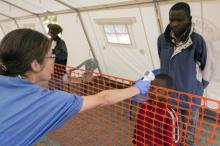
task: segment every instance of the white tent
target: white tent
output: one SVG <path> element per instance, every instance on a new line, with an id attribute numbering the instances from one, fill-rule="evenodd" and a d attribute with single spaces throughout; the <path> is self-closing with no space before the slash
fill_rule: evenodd
<path id="1" fill-rule="evenodd" d="M 69 54 L 68 61 L 68 66 L 76 66 L 82 62 L 90 58 L 96 58 L 99 63 L 99 71 L 103 73 L 119 77 L 135 80 L 139 78 L 147 70 L 151 70 L 159 67 L 159 62 L 157 50 L 157 38 L 164 30 L 169 21 L 168 14 L 170 7 L 177 1 L 171 0 L 79 0 L 6 0 L 0 0 L 0 39 L 7 33 L 13 29 L 26 27 L 38 30 L 46 34 L 48 30 L 45 30 L 44 23 L 41 18 L 44 16 L 55 15 L 57 18 L 57 23 L 61 25 L 64 29 L 62 37 L 66 42 Z M 214 58 L 215 62 L 220 61 L 219 55 L 220 51 L 218 48 L 220 45 L 220 18 L 218 14 L 220 11 L 220 0 L 184 0 L 190 4 L 193 18 L 196 28 L 206 39 L 210 48 L 214 53 Z M 206 92 L 206 96 L 216 99 L 220 99 L 220 78 L 217 73 L 220 73 L 220 66 L 216 65 L 215 68 L 216 72 L 213 75 L 213 79 Z M 117 32 L 122 32 L 120 37 L 115 38 L 111 35 L 107 35 L 109 30 L 111 33 L 111 28 L 118 29 Z"/>

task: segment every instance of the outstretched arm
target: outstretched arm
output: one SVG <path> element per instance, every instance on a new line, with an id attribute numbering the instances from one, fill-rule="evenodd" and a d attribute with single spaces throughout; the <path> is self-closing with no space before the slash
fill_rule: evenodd
<path id="1" fill-rule="evenodd" d="M 111 105 L 119 102 L 129 98 L 138 94 L 145 94 L 149 88 L 150 87 L 150 83 L 149 81 L 139 80 L 131 87 L 123 89 L 110 90 L 106 90 L 94 95 L 88 96 L 84 96 L 84 101 L 83 106 L 80 111 L 81 112 L 97 107 L 102 106 Z"/>

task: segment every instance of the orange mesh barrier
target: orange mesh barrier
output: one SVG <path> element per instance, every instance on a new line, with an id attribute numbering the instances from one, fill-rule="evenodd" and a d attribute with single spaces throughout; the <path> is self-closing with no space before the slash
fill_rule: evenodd
<path id="1" fill-rule="evenodd" d="M 148 93 L 145 104 L 138 101 L 133 101 L 132 98 L 111 106 L 101 107 L 80 114 L 71 119 L 62 127 L 49 134 L 49 136 L 62 146 L 99 146 L 103 145 L 116 146 L 128 146 L 133 145 L 142 146 L 167 146 L 192 145 L 193 141 L 196 146 L 220 146 L 220 120 L 219 109 L 220 102 L 210 99 L 173 90 L 152 86 Z M 133 81 L 88 71 L 67 67 L 67 70 L 73 70 L 69 73 L 70 79 L 63 82 L 63 76 L 64 70 L 59 73 L 55 73 L 49 84 L 49 89 L 57 89 L 84 96 L 94 94 L 107 89 L 118 89 L 125 88 L 131 85 Z M 197 104 L 196 100 L 200 98 L 204 101 L 202 102 L 212 101 L 219 106 L 215 109 L 209 109 L 203 104 Z"/>

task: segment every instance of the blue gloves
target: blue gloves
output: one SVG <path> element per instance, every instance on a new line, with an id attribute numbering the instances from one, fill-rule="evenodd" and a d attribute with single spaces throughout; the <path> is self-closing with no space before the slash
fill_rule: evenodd
<path id="1" fill-rule="evenodd" d="M 138 82 L 137 80 L 133 86 L 136 87 L 140 90 L 140 95 L 145 96 L 146 96 L 146 93 L 150 87 L 150 81 L 140 80 L 138 80 Z"/>
<path id="2" fill-rule="evenodd" d="M 146 101 L 145 97 L 147 96 L 146 92 L 149 90 L 151 83 L 150 85 L 150 81 L 143 80 L 139 80 L 135 82 L 134 85 L 131 86 L 136 87 L 139 89 L 140 93 L 140 94 L 142 97 L 133 96 L 133 98 L 132 96 L 133 100 L 138 101 L 138 100 L 142 102 L 145 102 Z"/>
<path id="3" fill-rule="evenodd" d="M 131 98 L 135 101 L 146 102 L 146 96 L 147 96 L 146 92 L 149 90 L 150 86 L 150 81 L 155 79 L 155 76 L 159 74 L 160 74 L 160 69 L 155 69 L 150 72 L 145 72 L 149 74 L 146 75 L 141 79 L 135 82 L 133 86 L 138 88 L 140 91 L 140 95 L 142 96 L 134 96 Z"/>

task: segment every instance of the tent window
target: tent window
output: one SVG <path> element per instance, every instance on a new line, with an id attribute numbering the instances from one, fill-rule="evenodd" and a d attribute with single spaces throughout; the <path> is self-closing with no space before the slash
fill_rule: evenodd
<path id="1" fill-rule="evenodd" d="M 127 45 L 131 45 L 131 41 L 128 29 L 128 26 L 125 24 L 104 24 L 103 26 L 106 38 L 108 43 L 117 44 Z"/>

